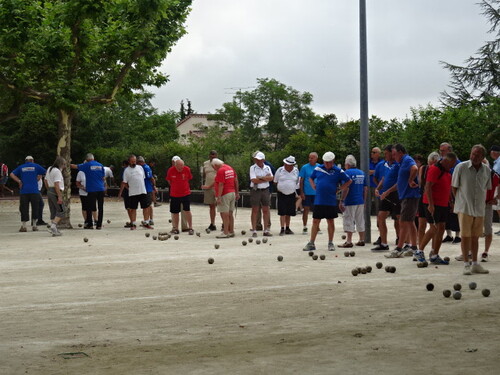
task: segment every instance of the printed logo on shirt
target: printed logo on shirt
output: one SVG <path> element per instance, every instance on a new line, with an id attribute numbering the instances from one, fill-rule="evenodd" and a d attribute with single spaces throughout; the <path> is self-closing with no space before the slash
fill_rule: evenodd
<path id="1" fill-rule="evenodd" d="M 91 166 L 90 169 L 93 170 L 102 170 L 102 167 L 100 166 Z"/>
<path id="2" fill-rule="evenodd" d="M 35 167 L 31 166 L 27 166 L 29 167 L 23 167 L 22 170 L 24 172 L 31 172 L 35 171 Z"/>

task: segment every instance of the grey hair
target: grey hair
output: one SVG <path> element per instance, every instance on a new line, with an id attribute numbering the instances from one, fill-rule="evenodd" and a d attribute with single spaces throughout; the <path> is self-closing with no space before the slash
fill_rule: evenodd
<path id="1" fill-rule="evenodd" d="M 441 156 L 436 152 L 431 152 L 428 156 L 427 160 L 429 164 L 432 161 L 438 162 L 441 158 Z"/>
<path id="2" fill-rule="evenodd" d="M 145 160 L 143 156 L 138 156 L 137 158 L 137 162 L 145 162 Z"/>
<path id="3" fill-rule="evenodd" d="M 348 155 L 345 159 L 345 164 L 352 166 L 352 167 L 356 167 L 357 163 L 356 158 L 352 155 Z"/>
<path id="4" fill-rule="evenodd" d="M 482 153 L 483 157 L 486 157 L 487 153 L 486 148 L 481 144 L 477 144 L 473 146 L 471 150 L 476 149 L 480 149 Z"/>
<path id="5" fill-rule="evenodd" d="M 86 160 L 89 161 L 94 160 L 94 155 L 92 153 L 88 153 L 86 156 Z"/>
<path id="6" fill-rule="evenodd" d="M 447 146 L 450 152 L 451 150 L 452 152 L 452 146 L 451 144 L 447 142 L 444 142 L 440 144 L 440 148 L 442 146 Z"/>
<path id="7" fill-rule="evenodd" d="M 215 159 L 212 159 L 211 163 L 214 167 L 216 165 L 220 166 L 224 164 L 224 163 L 221 159 L 217 158 L 213 158 Z"/>

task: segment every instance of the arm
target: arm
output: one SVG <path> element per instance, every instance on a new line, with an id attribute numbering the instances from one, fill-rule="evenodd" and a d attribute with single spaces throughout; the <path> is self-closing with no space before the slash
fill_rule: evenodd
<path id="1" fill-rule="evenodd" d="M 415 188 L 419 186 L 418 183 L 417 183 L 414 181 L 417 175 L 418 171 L 418 167 L 415 165 L 413 165 L 410 170 L 410 176 L 409 174 L 408 184 L 411 188 Z"/>
<path id="2" fill-rule="evenodd" d="M 435 208 L 433 200 L 432 191 L 432 187 L 434 184 L 434 182 L 428 181 L 427 180 L 425 187 L 424 193 L 426 194 L 429 203 L 428 206 L 428 211 L 432 214 L 430 215 L 434 215 Z"/>
<path id="3" fill-rule="evenodd" d="M 55 181 L 54 184 L 54 189 L 57 195 L 58 199 L 57 203 L 60 204 L 64 203 L 63 202 L 62 191 L 60 189 L 60 185 L 59 187 L 60 182 L 59 181 Z"/>
<path id="4" fill-rule="evenodd" d="M 314 179 L 309 178 L 310 186 L 315 190 L 316 190 L 316 186 L 313 180 Z"/>
<path id="5" fill-rule="evenodd" d="M 391 193 L 395 191 L 397 191 L 397 183 L 390 188 L 380 195 L 380 199 L 382 200 L 386 199 L 387 196 Z"/>
<path id="6" fill-rule="evenodd" d="M 235 178 L 234 182 L 235 186 L 235 196 L 236 202 L 238 201 L 240 196 L 239 195 L 239 183 L 236 173 L 235 174 Z"/>
<path id="7" fill-rule="evenodd" d="M 375 196 L 380 198 L 380 194 L 379 192 L 383 185 L 384 177 L 382 177 L 382 178 L 375 189 Z"/>
<path id="8" fill-rule="evenodd" d="M 18 183 L 19 187 L 20 190 L 22 187 L 22 183 L 21 179 L 16 176 L 12 171 L 9 176 L 10 176 L 10 178 L 14 180 L 14 181 Z"/>
<path id="9" fill-rule="evenodd" d="M 128 184 L 125 182 L 121 182 L 121 184 L 120 189 L 118 194 L 118 198 L 121 198 L 124 188 L 127 188 L 128 190 Z"/>

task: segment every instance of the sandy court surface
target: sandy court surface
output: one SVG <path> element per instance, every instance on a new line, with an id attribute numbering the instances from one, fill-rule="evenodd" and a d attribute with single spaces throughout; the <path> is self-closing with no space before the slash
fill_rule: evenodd
<path id="1" fill-rule="evenodd" d="M 500 363 L 500 255 L 500 236 L 494 238 L 491 261 L 485 265 L 490 271 L 489 275 L 462 276 L 463 263 L 452 260 L 451 265 L 418 269 L 410 258 L 389 260 L 371 252 L 369 246 L 355 248 L 355 257 L 344 258 L 342 249 L 326 252 L 327 234 L 318 235 L 316 254 L 326 254 L 326 260 L 313 260 L 302 248 L 308 240 L 302 233 L 279 238 L 276 211 L 272 212 L 274 237 L 266 244 L 240 244 L 249 237 L 239 232 L 249 228 L 250 209 L 238 209 L 236 222 L 237 238 L 216 240 L 216 233 L 206 234 L 208 207 L 193 206 L 194 229 L 202 233 L 200 237 L 181 234 L 179 240 L 157 241 L 145 237 L 146 232 L 156 233 L 168 229 L 168 204 L 155 209 L 155 231 L 124 229 L 125 215 L 121 203 L 114 201 L 105 203 L 105 224 L 102 231 L 77 229 L 65 230 L 62 237 L 52 238 L 42 227 L 40 232 L 19 233 L 17 201 L 0 201 L 0 315 L 0 374 L 289 374 L 497 374 Z M 462 283 L 463 298 L 459 301 L 443 297 L 442 289 L 452 289 L 454 283 Z M 459 245 L 444 244 L 441 255 L 453 257 L 459 253 Z M 368 265 L 373 267 L 372 273 L 352 277 L 351 268 Z M 376 261 L 397 267 L 396 273 L 391 274 L 375 268 Z M 73 203 L 73 224 L 82 223 L 78 205 Z M 341 218 L 336 223 L 335 244 L 341 244 Z M 301 233 L 301 219 L 297 216 L 292 221 L 292 230 Z M 487 299 L 481 295 L 483 287 L 492 290 Z M 468 288 L 469 281 L 478 282 L 477 291 Z M 428 282 L 434 283 L 435 290 L 430 292 L 425 289 Z M 210 256 L 216 260 L 211 266 L 207 261 Z M 281 263 L 276 260 L 279 254 L 285 258 Z"/>

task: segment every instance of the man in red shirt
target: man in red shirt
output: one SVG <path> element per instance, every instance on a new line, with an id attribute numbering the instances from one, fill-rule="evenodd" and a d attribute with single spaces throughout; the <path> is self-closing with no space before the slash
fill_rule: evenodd
<path id="1" fill-rule="evenodd" d="M 167 172 L 166 179 L 170 185 L 170 211 L 172 215 L 172 221 L 173 227 L 171 233 L 174 234 L 179 234 L 179 214 L 181 210 L 181 203 L 182 205 L 182 209 L 185 215 L 189 229 L 189 234 L 191 235 L 195 234 L 192 228 L 192 216 L 190 210 L 190 189 L 189 182 L 193 177 L 190 168 L 184 165 L 184 161 L 180 158 L 174 162 L 174 166 L 170 167 Z"/>
<path id="2" fill-rule="evenodd" d="M 429 166 L 427 173 L 423 201 L 426 213 L 426 218 L 430 226 L 423 238 L 420 248 L 423 251 L 426 245 L 432 240 L 433 248 L 429 256 L 430 262 L 434 264 L 446 265 L 450 263 L 439 257 L 439 252 L 442 242 L 443 235 L 449 210 L 449 206 L 451 195 L 451 175 L 449 171 L 456 163 L 457 158 L 456 154 L 450 152 L 434 165 Z"/>
<path id="3" fill-rule="evenodd" d="M 217 238 L 229 238 L 235 236 L 234 229 L 234 218 L 233 213 L 235 209 L 235 204 L 239 198 L 239 187 L 237 175 L 233 168 L 217 158 L 214 158 L 211 163 L 216 172 L 215 181 L 214 185 L 217 208 L 220 213 L 223 223 L 223 233 L 217 236 Z"/>

